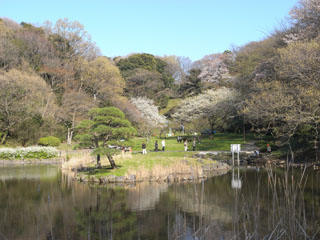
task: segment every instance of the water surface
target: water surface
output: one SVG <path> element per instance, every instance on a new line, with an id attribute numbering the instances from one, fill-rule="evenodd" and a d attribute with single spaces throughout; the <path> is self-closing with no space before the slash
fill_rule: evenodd
<path id="1" fill-rule="evenodd" d="M 223 239 L 262 239 L 266 237 L 273 239 L 290 239 L 294 236 L 298 239 L 303 239 L 307 236 L 316 239 L 320 238 L 317 232 L 320 228 L 320 197 L 319 176 L 320 172 L 311 170 L 306 171 L 302 179 L 303 170 L 289 171 L 287 185 L 284 170 L 274 169 L 270 173 L 263 169 L 244 169 L 232 171 L 225 175 L 211 178 L 203 182 L 172 184 L 144 183 L 123 187 L 119 186 L 113 187 L 94 185 L 72 181 L 71 177 L 65 174 L 56 166 L 36 166 L 14 167 L 0 167 L 0 239 L 28 240 L 43 239 Z"/>

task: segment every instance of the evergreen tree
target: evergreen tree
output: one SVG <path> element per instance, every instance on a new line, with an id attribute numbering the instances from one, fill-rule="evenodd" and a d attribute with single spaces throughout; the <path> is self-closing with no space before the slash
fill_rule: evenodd
<path id="1" fill-rule="evenodd" d="M 137 132 L 132 126 L 130 122 L 125 118 L 125 114 L 117 108 L 113 107 L 107 107 L 105 108 L 94 108 L 89 111 L 90 120 L 83 120 L 77 127 L 78 133 L 76 138 L 79 142 L 79 148 L 93 148 L 93 154 L 97 156 L 97 167 L 100 168 L 101 166 L 100 160 L 100 156 L 107 156 L 108 159 L 112 168 L 117 167 L 112 157 L 118 150 L 107 146 L 112 145 L 116 145 L 120 146 L 125 144 L 125 142 L 120 142 L 119 139 L 128 139 Z"/>

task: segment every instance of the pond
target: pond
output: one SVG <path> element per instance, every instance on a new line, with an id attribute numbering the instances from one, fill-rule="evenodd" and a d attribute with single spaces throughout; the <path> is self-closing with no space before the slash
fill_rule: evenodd
<path id="1" fill-rule="evenodd" d="M 128 186 L 115 186 L 109 187 L 76 182 L 67 174 L 63 174 L 57 166 L 22 166 L 18 167 L 0 167 L 0 239 L 18 240 L 55 239 L 197 239 L 309 239 L 320 239 L 320 217 L 320 171 L 297 169 L 286 172 L 281 169 L 236 169 L 225 175 L 211 178 L 201 182 L 172 184 L 144 183 Z"/>

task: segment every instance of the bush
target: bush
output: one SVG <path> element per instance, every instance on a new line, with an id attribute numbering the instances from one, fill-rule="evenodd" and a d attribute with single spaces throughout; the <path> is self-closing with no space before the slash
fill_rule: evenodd
<path id="1" fill-rule="evenodd" d="M 39 145 L 44 146 L 48 146 L 55 147 L 60 145 L 61 143 L 60 139 L 56 137 L 52 136 L 47 136 L 49 137 L 44 137 L 39 139 Z"/>
<path id="2" fill-rule="evenodd" d="M 34 147 L 20 148 L 0 148 L 0 159 L 8 160 L 17 159 L 46 159 L 53 158 L 57 156 L 58 156 L 58 152 L 55 148 L 51 147 L 46 147 L 32 146 Z"/>

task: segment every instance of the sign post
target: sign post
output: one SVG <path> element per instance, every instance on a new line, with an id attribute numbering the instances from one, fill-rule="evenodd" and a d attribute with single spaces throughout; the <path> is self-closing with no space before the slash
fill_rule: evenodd
<path id="1" fill-rule="evenodd" d="M 241 149 L 240 144 L 231 144 L 232 161 L 233 167 L 234 165 L 234 153 L 237 153 L 238 167 L 240 164 L 240 153 Z"/>

